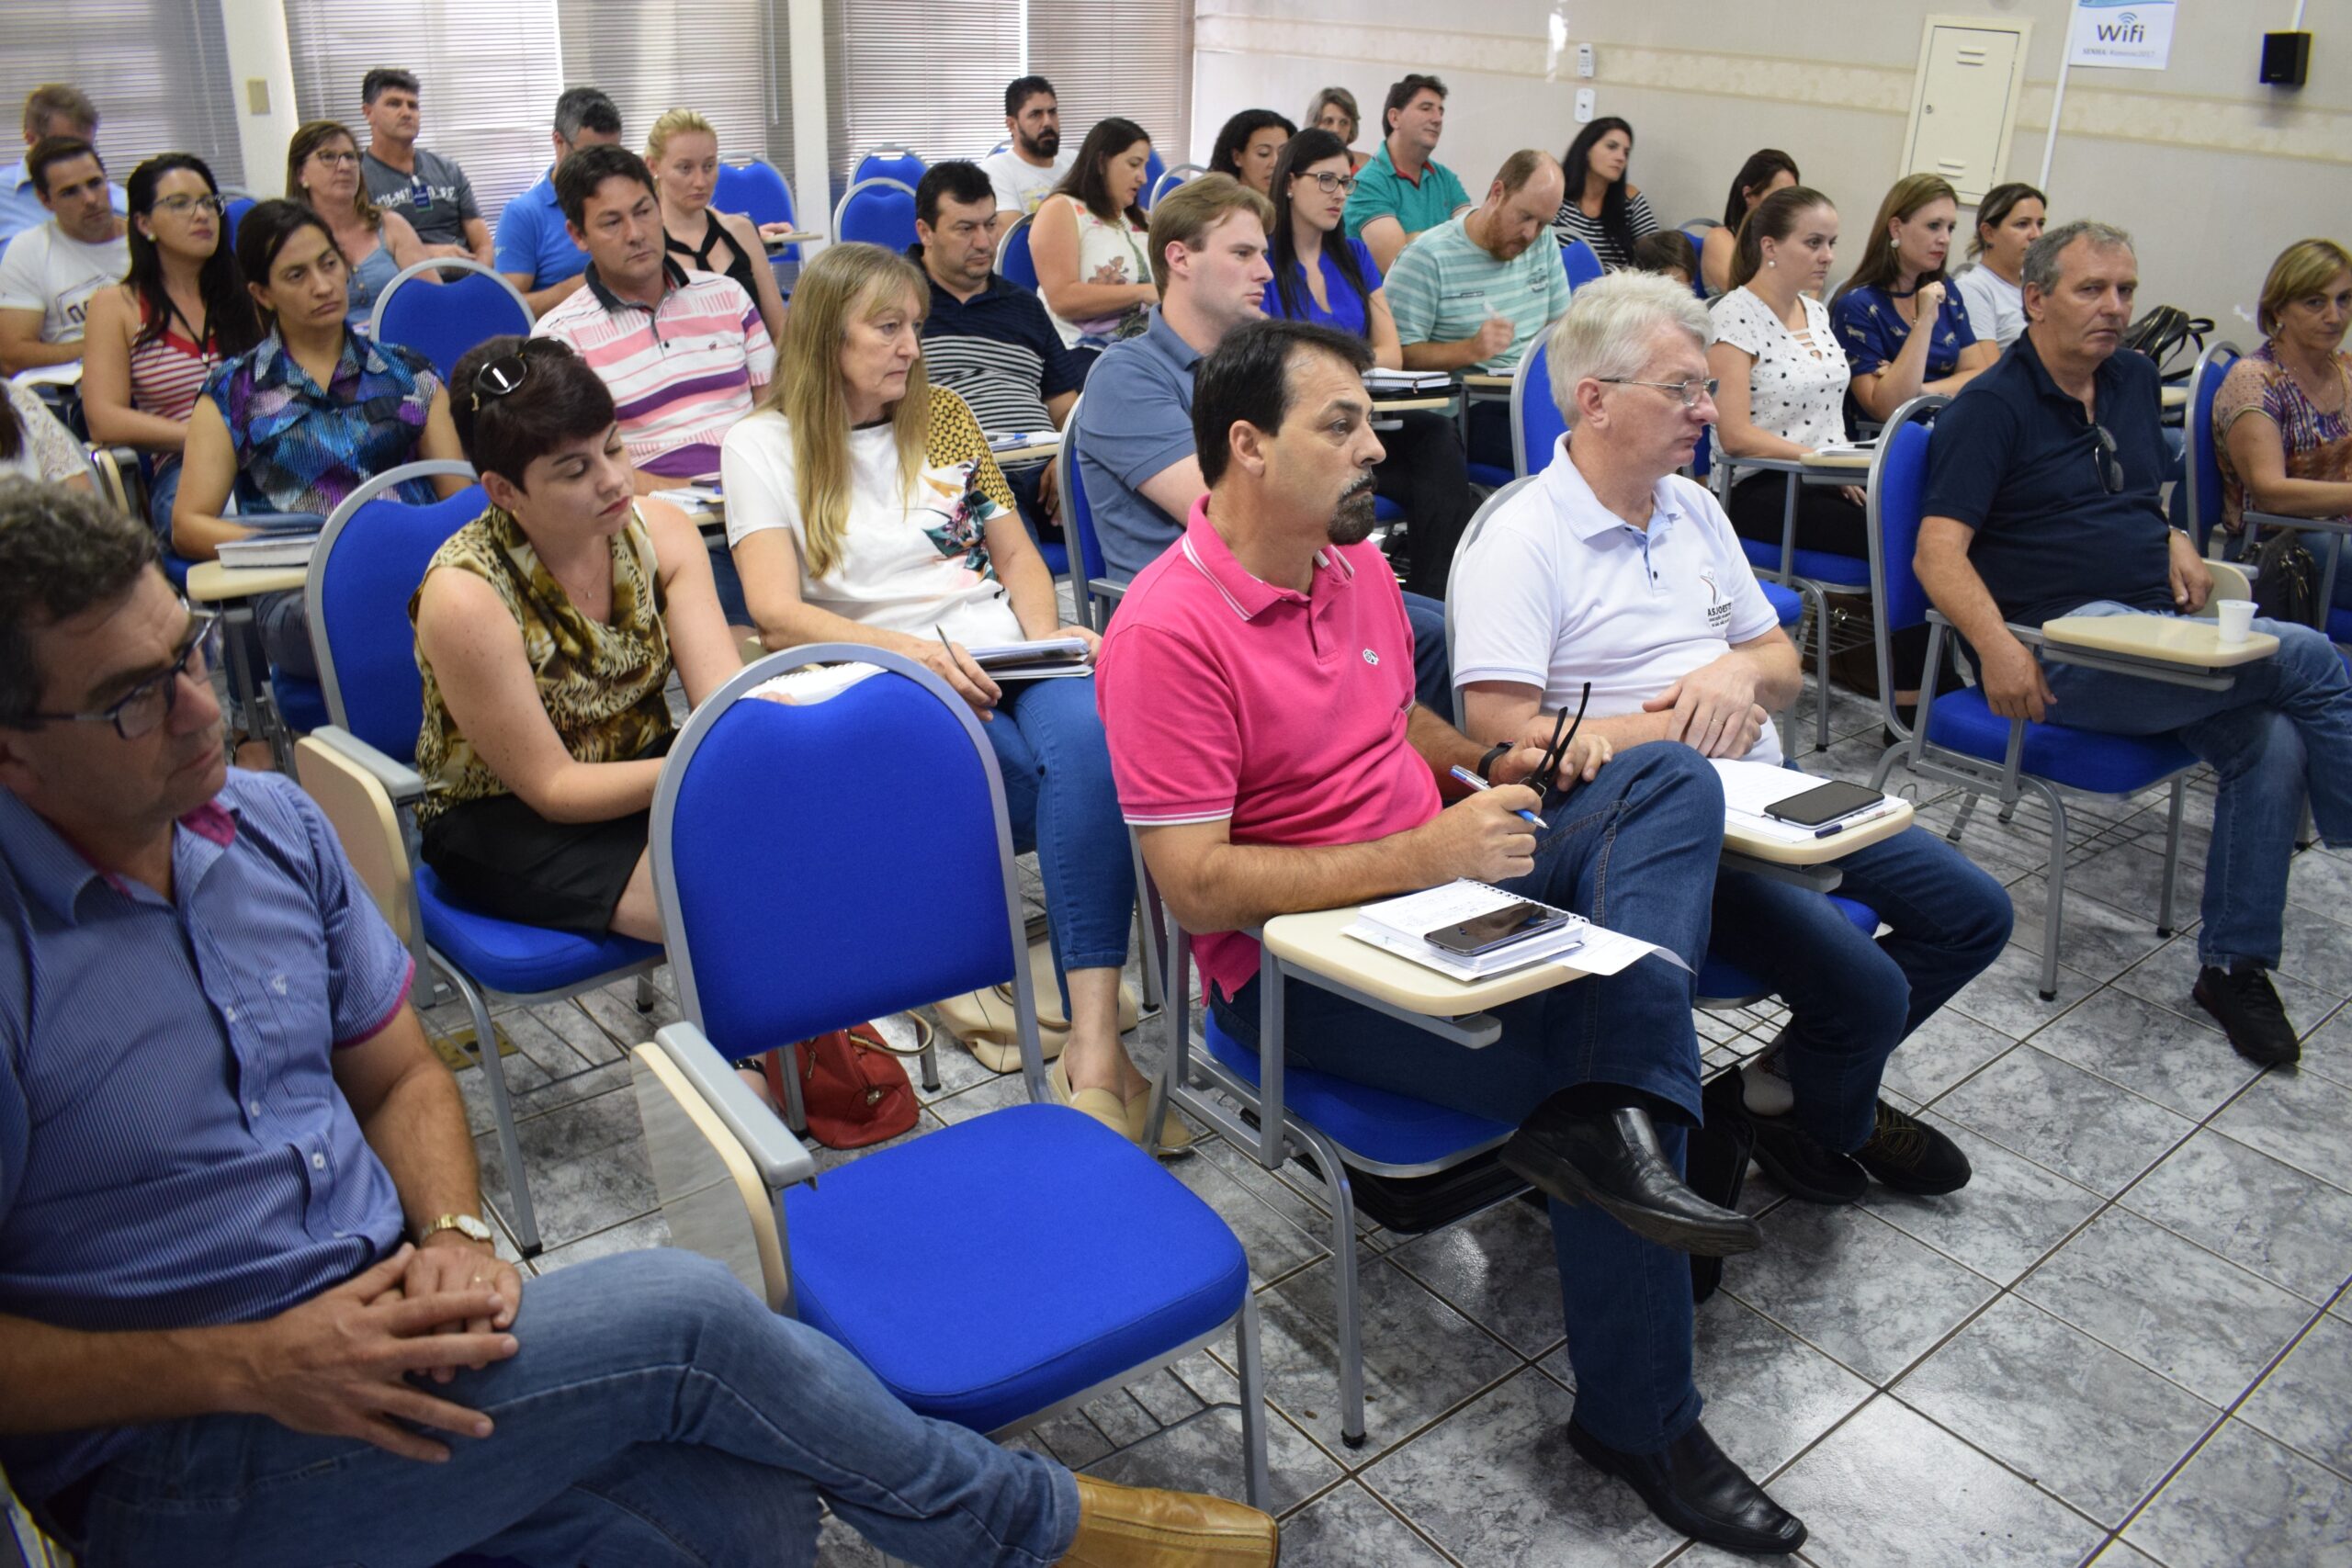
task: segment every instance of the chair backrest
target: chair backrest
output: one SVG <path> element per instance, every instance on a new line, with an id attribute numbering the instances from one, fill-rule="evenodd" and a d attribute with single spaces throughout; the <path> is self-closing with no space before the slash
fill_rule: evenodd
<path id="1" fill-rule="evenodd" d="M 1158 197 L 1158 184 L 1168 170 L 1156 144 L 1148 149 L 1140 204 L 1148 211 Z"/>
<path id="2" fill-rule="evenodd" d="M 745 214 L 754 225 L 779 224 L 797 226 L 797 209 L 788 182 L 777 169 L 762 160 L 741 164 L 721 164 L 710 203 L 718 211 Z M 777 254 L 786 260 L 799 261 L 801 249 L 797 243 L 785 246 Z"/>
<path id="3" fill-rule="evenodd" d="M 456 531 L 481 514 L 488 502 L 479 484 L 427 505 L 404 504 L 385 493 L 409 479 L 436 475 L 473 476 L 470 465 L 434 460 L 404 465 L 367 480 L 330 514 L 311 558 L 306 592 L 310 607 L 310 635 L 329 713 L 334 723 L 399 762 L 413 760 L 422 721 L 422 689 L 408 605 L 433 555 Z"/>
<path id="4" fill-rule="evenodd" d="M 1194 177 L 1207 172 L 1205 166 L 1191 163 L 1182 164 L 1155 174 L 1151 174 L 1151 163 L 1148 163 L 1147 168 L 1150 177 L 1142 203 L 1147 212 L 1168 192 Z M 1157 152 L 1152 155 L 1152 164 L 1157 162 Z"/>
<path id="5" fill-rule="evenodd" d="M 970 707 L 938 677 L 904 656 L 860 645 L 821 644 L 777 652 L 733 676 L 692 716 L 662 765 L 654 800 L 650 845 L 669 953 L 684 1014 L 731 1060 L 943 998 L 1012 981 L 1033 1099 L 1045 1095 L 1009 818 L 996 757 Z M 789 705 L 751 697 L 753 688 L 804 665 L 878 664 L 882 671 L 819 700 Z M 903 832 L 890 823 L 913 789 L 920 796 L 921 830 Z"/>
<path id="6" fill-rule="evenodd" d="M 1548 463 L 1559 437 L 1566 432 L 1566 425 L 1555 400 L 1548 373 L 1548 333 L 1540 334 L 1514 371 L 1510 407 L 1514 474 L 1523 478 L 1536 472 Z"/>
<path id="7" fill-rule="evenodd" d="M 1570 240 L 1561 246 L 1562 259 L 1572 290 L 1601 278 L 1605 270 L 1598 255 L 1588 243 L 1579 238 Z"/>
<path id="8" fill-rule="evenodd" d="M 2188 400 L 2184 412 L 2186 456 L 2184 479 L 2190 532 L 2200 553 L 2206 550 L 2211 532 L 2221 522 L 2222 484 L 2211 410 L 2219 389 L 2241 354 L 2233 344 L 2218 340 L 2205 346 L 2195 362 L 2188 384 Z"/>
<path id="9" fill-rule="evenodd" d="M 842 243 L 870 243 L 902 254 L 915 243 L 915 193 L 911 185 L 894 178 L 877 177 L 854 182 L 844 193 L 834 213 L 832 239 Z"/>
<path id="10" fill-rule="evenodd" d="M 1055 460 L 1057 466 L 1057 481 L 1069 536 L 1076 540 L 1082 581 L 1074 586 L 1082 597 L 1085 584 L 1107 575 L 1107 569 L 1093 522 L 1091 505 L 1085 494 L 1079 449 L 1080 413 L 1084 400 L 1082 395 L 1073 403 L 1064 423 L 1060 448 Z"/>
<path id="11" fill-rule="evenodd" d="M 912 188 L 928 170 L 928 164 L 911 148 L 903 144 L 885 142 L 870 150 L 860 159 L 852 175 L 853 184 L 878 178 L 895 180 Z"/>
<path id="12" fill-rule="evenodd" d="M 377 776 L 344 751 L 311 735 L 295 742 L 295 776 L 326 817 L 353 867 L 401 942 L 415 952 L 423 942 L 413 876 L 401 817 Z"/>
<path id="13" fill-rule="evenodd" d="M 485 340 L 503 333 L 529 334 L 535 319 L 523 295 L 503 275 L 470 259 L 436 257 L 416 263 L 395 275 L 378 297 L 368 328 L 374 341 L 401 344 L 427 355 L 447 381 L 466 352 Z M 418 276 L 430 271 L 443 275 L 437 285 Z"/>
<path id="14" fill-rule="evenodd" d="M 1477 509 L 1464 528 L 1455 547 L 1443 610 L 1444 631 L 1449 670 L 1453 667 L 1456 624 L 1456 593 L 1460 580 L 1460 568 L 1471 547 L 1501 504 L 1534 481 L 1531 476 L 1521 475 L 1494 491 Z M 1458 684 L 1453 692 L 1453 720 L 1458 728 L 1464 721 L 1464 700 Z"/>
<path id="15" fill-rule="evenodd" d="M 1031 249 L 1032 218 L 1025 215 L 1016 220 L 1000 242 L 996 257 L 995 271 L 1017 287 L 1034 291 L 1039 286 Z"/>
<path id="16" fill-rule="evenodd" d="M 225 230 L 224 242 L 233 248 L 241 220 L 257 203 L 256 198 L 249 194 L 224 187 L 220 193 L 227 199 L 223 214 Z"/>
<path id="17" fill-rule="evenodd" d="M 1706 238 L 1717 225 L 1717 220 L 1712 217 L 1700 217 L 1686 221 L 1679 226 L 1680 231 L 1690 238 L 1695 249 L 1702 245 Z"/>
<path id="18" fill-rule="evenodd" d="M 1883 704 L 1890 724 L 1896 724 L 1893 697 L 1898 684 L 1892 677 L 1892 634 L 1922 624 L 1930 604 L 1914 571 L 1914 556 L 1922 519 L 1934 413 L 1951 400 L 1933 394 L 1917 397 L 1904 404 L 1882 428 L 1868 482 L 1867 540 L 1875 616 L 1875 649 Z"/>

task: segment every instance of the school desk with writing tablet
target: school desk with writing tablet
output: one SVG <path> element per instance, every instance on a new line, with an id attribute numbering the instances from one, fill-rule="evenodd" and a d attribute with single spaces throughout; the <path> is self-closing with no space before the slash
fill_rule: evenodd
<path id="1" fill-rule="evenodd" d="M 2228 670 L 2276 655 L 2279 644 L 2276 635 L 2252 631 L 2243 643 L 2222 644 L 2215 621 L 2146 614 L 2109 615 L 2070 615 L 2046 621 L 2041 627 L 2044 659 L 2110 668 L 2124 664 L 2139 664 L 2159 679 L 2167 670 L 2193 674 Z M 2105 657 L 2098 660 L 2071 657 L 2078 652 Z"/>
<path id="2" fill-rule="evenodd" d="M 1794 842 L 1757 831 L 1727 818 L 1724 838 L 1724 853 L 1781 866 L 1818 866 L 1832 863 L 1861 849 L 1882 842 L 1910 827 L 1915 816 L 1910 801 L 1889 795 L 1885 813 L 1828 835 Z"/>
<path id="3" fill-rule="evenodd" d="M 303 590 L 309 571 L 306 566 L 244 568 L 227 567 L 216 559 L 192 564 L 187 577 L 187 597 L 196 603 L 232 602 L 268 593 Z"/>
<path id="4" fill-rule="evenodd" d="M 1454 1019 L 1480 1013 L 1559 984 L 1588 977 L 1566 960 L 1542 963 L 1476 982 L 1459 982 L 1405 958 L 1344 933 L 1361 913 L 1355 905 L 1335 909 L 1279 916 L 1265 922 L 1260 938 L 1271 953 L 1290 968 L 1329 979 L 1351 991 L 1398 1010 L 1431 1019 Z"/>

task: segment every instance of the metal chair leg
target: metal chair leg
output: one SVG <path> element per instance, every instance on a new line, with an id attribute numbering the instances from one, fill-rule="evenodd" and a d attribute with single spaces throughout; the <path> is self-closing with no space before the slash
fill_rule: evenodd
<path id="1" fill-rule="evenodd" d="M 1140 895 L 1136 905 L 1135 921 L 1139 948 L 1143 1011 L 1158 1011 L 1164 1004 L 1165 983 L 1158 943 L 1154 942 L 1149 921 Z"/>
<path id="2" fill-rule="evenodd" d="M 1816 750 L 1826 750 L 1829 744 L 1830 656 L 1826 594 L 1817 587 L 1810 586 L 1804 591 L 1812 600 L 1816 671 Z"/>
<path id="3" fill-rule="evenodd" d="M 2175 777 L 2172 784 L 2165 851 L 2159 906 L 2158 935 L 2168 938 L 2174 934 L 2173 911 L 2184 810 L 2187 777 L 2185 773 Z"/>
<path id="4" fill-rule="evenodd" d="M 452 987 L 464 998 L 472 1020 L 477 1057 L 490 1098 L 507 1179 L 511 1218 L 518 1247 L 525 1258 L 537 1256 L 541 1245 L 509 1091 L 492 1022 L 481 993 L 469 978 L 449 966 L 437 964 Z"/>
<path id="5" fill-rule="evenodd" d="M 1245 1455 L 1245 1497 L 1250 1506 L 1269 1512 L 1272 1511 L 1266 1432 L 1264 1371 L 1261 1345 L 1259 1314 L 1254 1294 L 1246 1299 L 1236 1329 L 1241 1421 Z"/>
<path id="6" fill-rule="evenodd" d="M 1965 794 L 1954 818 L 1953 825 L 1945 837 L 1954 844 L 1960 843 L 1966 826 L 1976 807 L 1979 797 L 1973 791 Z"/>
<path id="7" fill-rule="evenodd" d="M 2063 926 L 2063 907 L 2066 855 L 2069 835 L 2066 809 L 2057 791 L 2038 780 L 2025 780 L 2043 795 L 2052 812 L 2051 852 L 2048 864 L 2043 958 L 2039 995 L 2045 1001 L 2056 997 L 2059 941 Z"/>
<path id="8" fill-rule="evenodd" d="M 635 1004 L 640 1014 L 650 1014 L 660 997 L 650 971 L 642 971 L 636 976 L 635 990 Z"/>
<path id="9" fill-rule="evenodd" d="M 1361 1449 L 1366 1440 L 1361 1331 L 1361 1306 L 1354 1209 L 1350 1183 L 1335 1146 L 1318 1131 L 1286 1116 L 1286 1130 L 1310 1147 L 1329 1194 L 1333 1230 L 1335 1310 L 1340 1366 L 1343 1443 L 1350 1449 Z"/>
<path id="10" fill-rule="evenodd" d="M 942 1086 L 938 1072 L 935 1034 L 931 1043 L 924 1045 L 918 1056 L 922 1089 L 927 1092 L 937 1093 Z"/>

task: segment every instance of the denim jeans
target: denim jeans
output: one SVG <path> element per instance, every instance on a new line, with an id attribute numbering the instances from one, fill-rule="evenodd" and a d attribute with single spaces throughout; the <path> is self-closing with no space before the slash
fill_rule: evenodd
<path id="1" fill-rule="evenodd" d="M 1444 626 L 1444 607 L 1439 601 L 1408 591 L 1402 595 L 1415 643 L 1416 696 L 1420 705 L 1452 723 L 1453 716 L 1453 697 Z"/>
<path id="2" fill-rule="evenodd" d="M 2319 835 L 2333 846 L 2352 845 L 2352 679 L 2326 637 L 2310 626 L 2257 618 L 2253 627 L 2280 638 L 2276 656 L 2240 667 L 2227 690 L 2213 692 L 2052 662 L 2044 676 L 2059 703 L 2049 714 L 2050 722 L 2108 734 L 2145 735 L 2173 732 L 2219 775 L 2219 791 L 2206 869 L 2198 950 L 2201 964 L 2224 967 L 2243 959 L 2271 968 L 2279 961 L 2289 863 L 2307 794 Z M 2077 615 L 2136 614 L 2123 604 L 2098 601 L 2071 612 Z"/>
<path id="3" fill-rule="evenodd" d="M 1553 1092 L 1596 1081 L 1632 1087 L 1668 1100 L 1699 1122 L 1700 1063 L 1690 1011 L 1692 976 L 1657 957 L 1645 957 L 1614 976 L 1566 983 L 1496 1010 L 1502 1037 L 1481 1050 L 1456 1046 L 1404 1021 L 1295 980 L 1284 987 L 1286 1059 L 1317 1070 L 1508 1122 L 1519 1122 Z M 1723 826 L 1721 787 L 1710 764 L 1687 747 L 1654 744 L 1625 752 L 1546 813 L 1532 874 L 1504 886 L 1695 961 L 1704 945 Z M 1589 1203 L 1550 1210 L 1570 1355 L 1577 1383 L 1576 1420 L 1602 1443 L 1627 1452 L 1656 1452 L 1699 1419 L 1702 1404 L 1692 1380 L 1692 1304 L 1687 1256 L 1637 1236 Z M 1219 1022 L 1239 1042 L 1258 1041 L 1257 979 L 1229 1002 L 1213 998 Z M 1661 1121 L 1659 1140 L 1679 1170 L 1683 1160 L 1685 1127 Z"/>
<path id="4" fill-rule="evenodd" d="M 303 1435 L 261 1416 L 213 1416 L 158 1424 L 99 1472 L 85 1513 L 85 1568 L 121 1564 L 433 1564 L 467 1549 L 554 1568 L 813 1562 L 820 1501 L 890 1556 L 917 1563 L 1043 1568 L 1065 1553 L 1078 1523 L 1075 1483 L 1058 1464 L 907 1410 L 848 1352 L 820 1333 L 772 1313 L 717 1263 L 662 1249 L 600 1258 L 525 1282 L 514 1358 L 425 1389 L 491 1416 L 496 1427 L 487 1440 L 455 1439 L 447 1466 L 403 1460 L 356 1439 Z"/>
<path id="5" fill-rule="evenodd" d="M 1931 832 L 1915 828 L 1839 860 L 1840 894 L 1871 907 L 1892 931 L 1874 942 L 1821 894 L 1750 873 L 1724 871 L 1716 881 L 1710 951 L 1765 982 L 1792 1010 L 1783 1047 L 1798 1123 L 1832 1149 L 1850 1153 L 1871 1136 L 1883 1066 L 1901 1042 L 1999 955 L 2010 933 L 2014 912 L 2007 890 L 1953 846 Z"/>
<path id="6" fill-rule="evenodd" d="M 1035 847 L 1044 885 L 1058 979 L 1072 969 L 1122 967 L 1125 962 L 1136 893 L 1130 846 L 1116 797 L 1091 677 L 1008 682 L 993 720 L 982 726 L 997 754 L 1015 843 Z"/>

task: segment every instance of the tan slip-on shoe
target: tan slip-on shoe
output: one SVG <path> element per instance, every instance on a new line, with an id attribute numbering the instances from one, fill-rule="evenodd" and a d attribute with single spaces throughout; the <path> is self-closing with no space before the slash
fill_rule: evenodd
<path id="1" fill-rule="evenodd" d="M 1273 1568 L 1279 1558 L 1279 1526 L 1267 1513 L 1213 1495 L 1119 1486 L 1084 1475 L 1077 1475 L 1081 1516 L 1070 1551 L 1061 1561 L 1065 1568 Z"/>
<path id="2" fill-rule="evenodd" d="M 1174 1106 L 1170 1104 L 1162 1118 L 1160 1137 L 1156 1152 L 1163 1156 L 1190 1155 L 1194 1142 L 1193 1135 Z M 1130 1140 L 1145 1146 L 1148 1116 L 1153 1090 L 1148 1088 L 1135 1099 L 1125 1102 L 1125 1127 Z"/>
<path id="3" fill-rule="evenodd" d="M 1057 1103 L 1067 1105 L 1102 1122 L 1130 1141 L 1135 1141 L 1129 1127 L 1126 1107 L 1117 1095 L 1108 1090 L 1097 1089 L 1074 1090 L 1069 1080 L 1066 1060 L 1057 1060 L 1048 1069 L 1046 1075 L 1048 1090 Z"/>

